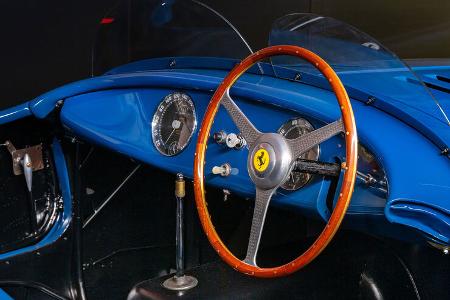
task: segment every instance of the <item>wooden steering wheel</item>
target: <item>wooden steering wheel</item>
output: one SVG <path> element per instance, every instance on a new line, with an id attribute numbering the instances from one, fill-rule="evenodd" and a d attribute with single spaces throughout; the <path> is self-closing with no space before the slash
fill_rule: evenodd
<path id="1" fill-rule="evenodd" d="M 287 45 L 279 45 L 265 48 L 249 56 L 230 71 L 213 95 L 208 106 L 201 126 L 199 131 L 194 162 L 194 188 L 196 204 L 200 220 L 204 231 L 210 243 L 224 261 L 237 271 L 253 276 L 270 278 L 283 276 L 295 272 L 309 263 L 321 253 L 334 236 L 342 221 L 350 201 L 354 189 L 357 161 L 357 132 L 352 108 L 346 91 L 339 78 L 331 67 L 316 54 L 303 48 Z M 297 157 L 319 144 L 341 132 L 344 133 L 346 146 L 346 162 L 342 163 L 343 178 L 339 196 L 334 209 L 322 232 L 314 242 L 305 252 L 289 263 L 280 266 L 268 268 L 261 268 L 255 263 L 267 210 L 272 196 L 278 187 L 285 182 L 293 168 Z M 257 130 L 230 97 L 229 90 L 235 81 L 250 67 L 261 60 L 278 55 L 287 55 L 299 57 L 307 61 L 320 71 L 329 82 L 337 98 L 340 108 L 342 118 L 309 133 L 304 134 L 295 139 L 288 139 L 277 133 L 263 133 Z M 224 106 L 249 146 L 249 152 L 247 165 L 249 174 L 256 187 L 255 206 L 246 257 L 243 261 L 235 257 L 223 243 L 217 233 L 212 223 L 205 199 L 205 189 L 204 174 L 205 154 L 212 124 L 220 104 Z"/>

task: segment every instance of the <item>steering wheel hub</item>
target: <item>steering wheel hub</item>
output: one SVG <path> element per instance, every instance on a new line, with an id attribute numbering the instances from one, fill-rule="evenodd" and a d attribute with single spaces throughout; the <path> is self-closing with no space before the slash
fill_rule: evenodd
<path id="1" fill-rule="evenodd" d="M 292 154 L 289 146 L 285 139 L 282 135 L 275 133 L 266 133 L 261 135 L 250 149 L 247 165 L 249 176 L 258 188 L 265 189 L 270 189 L 278 186 L 285 182 L 290 173 L 292 165 Z"/>

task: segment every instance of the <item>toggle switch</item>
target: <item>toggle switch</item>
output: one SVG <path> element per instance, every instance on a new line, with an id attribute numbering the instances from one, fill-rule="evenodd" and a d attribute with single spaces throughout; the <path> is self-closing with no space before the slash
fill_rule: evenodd
<path id="1" fill-rule="evenodd" d="M 232 169 L 230 165 L 231 164 L 226 163 L 219 166 L 214 166 L 212 169 L 212 173 L 216 175 L 220 175 L 224 177 L 229 176 L 231 173 Z"/>
<path id="2" fill-rule="evenodd" d="M 243 148 L 246 144 L 246 142 L 244 138 L 240 135 L 236 135 L 235 133 L 231 133 L 227 135 L 226 140 L 226 145 L 230 148 L 239 149 Z"/>
<path id="3" fill-rule="evenodd" d="M 221 131 L 214 133 L 213 138 L 216 143 L 221 145 L 226 143 L 227 133 L 225 131 L 221 130 Z"/>

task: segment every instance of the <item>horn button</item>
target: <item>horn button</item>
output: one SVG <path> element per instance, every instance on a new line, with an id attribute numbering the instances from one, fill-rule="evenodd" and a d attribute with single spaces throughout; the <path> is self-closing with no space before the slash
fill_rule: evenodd
<path id="1" fill-rule="evenodd" d="M 289 146 L 285 139 L 282 135 L 275 133 L 269 133 L 261 135 L 255 142 L 254 145 L 250 148 L 247 166 L 250 177 L 257 187 L 263 189 L 272 189 L 284 183 L 291 171 L 292 154 Z"/>

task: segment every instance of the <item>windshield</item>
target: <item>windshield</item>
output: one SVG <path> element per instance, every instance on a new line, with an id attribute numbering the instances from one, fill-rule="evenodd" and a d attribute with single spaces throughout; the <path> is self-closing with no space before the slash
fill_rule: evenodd
<path id="1" fill-rule="evenodd" d="M 92 52 L 92 75 L 99 75 L 116 67 L 127 63 L 151 58 L 195 56 L 200 57 L 213 57 L 241 59 L 251 54 L 252 50 L 240 34 L 226 18 L 210 7 L 198 1 L 182 0 L 168 0 L 164 1 L 150 0 L 121 0 L 101 20 Z"/>
<path id="2" fill-rule="evenodd" d="M 212 67 L 211 57 L 223 59 L 242 59 L 253 52 L 251 47 L 231 23 L 222 15 L 210 7 L 196 0 L 121 0 L 101 20 L 92 53 L 92 75 L 100 75 L 116 67 L 135 61 L 151 60 L 152 69 L 166 69 L 174 67 L 199 68 L 201 62 L 206 67 Z M 312 14 L 294 13 L 275 20 L 269 33 L 269 45 L 285 44 L 301 46 L 318 54 L 334 68 L 346 87 L 362 91 L 373 101 L 380 99 L 386 103 L 400 103 L 409 109 L 421 111 L 449 125 L 450 121 L 440 102 L 433 96 L 420 78 L 403 61 L 372 37 L 345 23 L 335 19 Z M 307 73 L 316 77 L 321 76 L 315 68 L 297 58 L 282 56 L 271 58 L 272 72 L 275 76 L 288 79 L 284 70 Z M 234 66 L 235 61 L 225 64 L 220 67 L 228 70 Z M 179 57 L 188 58 L 197 57 L 187 62 Z M 209 58 L 202 62 L 198 57 Z M 263 68 L 259 67 L 259 72 L 263 72 Z M 139 69 L 143 69 L 140 61 Z"/>
<path id="3" fill-rule="evenodd" d="M 277 19 L 273 24 L 269 37 L 269 45 L 277 45 L 281 44 L 298 45 L 314 52 L 320 56 L 332 66 L 339 76 L 346 87 L 352 87 L 367 93 L 374 99 L 382 99 L 389 102 L 400 102 L 412 108 L 424 111 L 445 123 L 450 124 L 449 118 L 438 101 L 419 78 L 403 61 L 372 37 L 345 23 L 332 18 L 309 14 L 295 13 Z M 279 68 L 273 68 L 279 77 L 283 77 L 282 68 L 294 69 L 298 71 L 322 76 L 313 66 L 297 58 L 285 56 L 271 58 L 271 63 Z"/>

